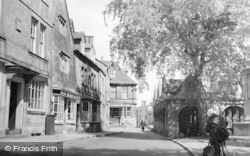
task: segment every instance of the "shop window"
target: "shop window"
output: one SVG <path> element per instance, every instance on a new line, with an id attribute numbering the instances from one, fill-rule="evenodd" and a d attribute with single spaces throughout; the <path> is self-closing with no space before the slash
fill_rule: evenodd
<path id="1" fill-rule="evenodd" d="M 45 95 L 44 97 L 45 92 L 44 87 L 45 89 L 45 82 L 43 81 L 38 81 L 32 80 L 28 85 L 28 102 L 29 102 L 28 106 L 28 110 L 43 111 L 44 111 L 44 101 Z"/>
<path id="2" fill-rule="evenodd" d="M 71 122 L 75 122 L 76 118 L 75 119 L 76 113 L 76 111 L 75 106 L 77 105 L 70 100 L 68 99 L 66 100 L 67 102 L 67 121 Z"/>
<path id="3" fill-rule="evenodd" d="M 64 98 L 62 97 L 57 96 L 53 96 L 53 113 L 55 116 L 55 121 L 58 123 L 63 123 L 64 115 Z"/>

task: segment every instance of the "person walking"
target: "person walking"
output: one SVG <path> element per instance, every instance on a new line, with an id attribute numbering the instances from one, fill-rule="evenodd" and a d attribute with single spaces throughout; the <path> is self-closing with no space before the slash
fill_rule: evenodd
<path id="1" fill-rule="evenodd" d="M 140 125 L 142 130 L 143 131 L 144 131 L 146 124 L 143 118 Z"/>

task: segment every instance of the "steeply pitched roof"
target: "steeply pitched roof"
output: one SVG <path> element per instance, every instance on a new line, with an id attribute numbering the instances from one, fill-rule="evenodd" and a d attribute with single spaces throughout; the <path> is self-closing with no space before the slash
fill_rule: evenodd
<path id="1" fill-rule="evenodd" d="M 137 83 L 133 80 L 125 73 L 120 69 L 118 70 L 116 70 L 115 75 L 114 77 L 111 77 L 111 79 L 110 83 L 113 84 L 129 85 L 137 85 Z"/>
<path id="2" fill-rule="evenodd" d="M 173 79 L 165 80 L 164 89 L 165 95 L 166 93 L 166 98 L 179 99 L 192 99 L 196 98 L 196 92 L 194 91 L 187 91 L 185 86 L 190 83 L 193 83 L 193 79 L 192 76 L 188 76 L 184 79 Z"/>
<path id="3" fill-rule="evenodd" d="M 165 92 L 168 93 L 173 93 L 177 92 L 184 80 L 180 79 L 167 79 L 169 80 L 165 80 L 164 87 Z"/>
<path id="4" fill-rule="evenodd" d="M 111 77 L 111 81 L 110 82 L 111 84 L 126 85 L 137 85 L 137 83 L 133 80 L 120 68 L 111 61 L 106 61 L 102 60 L 99 62 L 101 62 L 106 66 L 109 68 L 112 66 L 113 68 L 114 66 L 115 72 L 115 76 L 113 77 Z"/>

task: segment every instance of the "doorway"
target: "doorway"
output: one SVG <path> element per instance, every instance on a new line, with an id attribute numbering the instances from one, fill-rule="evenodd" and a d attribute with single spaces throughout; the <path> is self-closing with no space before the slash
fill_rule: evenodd
<path id="1" fill-rule="evenodd" d="M 9 125 L 8 123 L 9 130 L 14 130 L 16 127 L 17 108 L 20 100 L 20 84 L 16 82 L 12 81 L 10 87 L 10 100 L 9 117 Z"/>
<path id="2" fill-rule="evenodd" d="M 120 125 L 121 112 L 121 108 L 110 108 L 110 121 L 112 125 Z"/>
<path id="3" fill-rule="evenodd" d="M 198 112 L 198 108 L 196 107 L 184 107 L 179 114 L 179 132 L 183 134 L 185 137 L 189 137 L 196 136 L 198 135 L 199 129 Z"/>

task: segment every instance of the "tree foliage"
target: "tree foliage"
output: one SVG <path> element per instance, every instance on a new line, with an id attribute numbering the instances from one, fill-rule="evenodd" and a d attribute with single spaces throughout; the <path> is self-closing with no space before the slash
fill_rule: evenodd
<path id="1" fill-rule="evenodd" d="M 235 85 L 242 85 L 240 79 L 242 69 L 245 67 L 245 61 L 247 54 L 248 46 L 246 42 L 249 36 L 250 31 L 249 20 L 250 22 L 249 9 L 250 5 L 249 1 L 245 0 L 233 1 L 235 0 L 113 0 L 107 7 L 103 14 L 106 19 L 110 17 L 116 21 L 116 25 L 113 30 L 112 39 L 110 43 L 110 47 L 112 56 L 118 56 L 118 59 L 128 63 L 130 68 L 135 75 L 137 79 L 141 80 L 141 89 L 145 81 L 146 72 L 153 69 L 157 69 L 158 74 L 162 74 L 171 75 L 179 71 L 185 76 L 192 75 L 196 81 L 198 95 L 201 99 L 210 96 L 212 91 L 212 98 L 217 99 L 225 98 L 230 99 L 235 95 Z"/>

